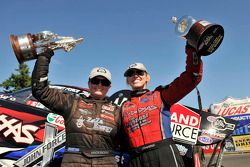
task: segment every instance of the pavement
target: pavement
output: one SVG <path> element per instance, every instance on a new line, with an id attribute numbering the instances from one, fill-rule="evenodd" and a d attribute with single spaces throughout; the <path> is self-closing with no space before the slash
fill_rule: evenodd
<path id="1" fill-rule="evenodd" d="M 225 152 L 222 158 L 221 165 L 224 167 L 249 167 L 250 165 L 250 152 Z M 204 164 L 207 166 L 209 162 L 211 155 L 205 155 L 205 160 Z M 215 164 L 216 161 L 214 161 L 210 164 Z M 215 156 L 214 160 L 218 159 L 217 158 L 217 156 Z"/>

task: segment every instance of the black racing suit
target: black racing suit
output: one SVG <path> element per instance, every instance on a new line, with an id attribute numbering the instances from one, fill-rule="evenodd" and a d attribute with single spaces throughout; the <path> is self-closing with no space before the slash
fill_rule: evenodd
<path id="1" fill-rule="evenodd" d="M 120 115 L 119 108 L 105 99 L 103 100 L 96 100 L 94 98 L 64 93 L 58 90 L 49 87 L 47 78 L 50 59 L 53 54 L 53 50 L 49 50 L 38 56 L 32 75 L 32 92 L 35 98 L 36 98 L 43 104 L 54 112 L 63 116 L 65 121 L 66 141 L 65 151 L 61 166 L 74 167 L 84 166 L 85 167 L 106 167 L 117 166 L 116 160 L 112 154 L 112 151 L 114 147 L 114 141 L 117 136 L 120 125 Z"/>

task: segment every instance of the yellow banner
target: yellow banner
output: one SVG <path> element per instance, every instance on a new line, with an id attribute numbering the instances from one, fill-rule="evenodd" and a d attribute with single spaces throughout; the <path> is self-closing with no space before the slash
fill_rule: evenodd
<path id="1" fill-rule="evenodd" d="M 236 151 L 250 151 L 250 135 L 243 135 L 239 136 L 232 136 L 233 138 L 234 145 L 236 149 Z"/>

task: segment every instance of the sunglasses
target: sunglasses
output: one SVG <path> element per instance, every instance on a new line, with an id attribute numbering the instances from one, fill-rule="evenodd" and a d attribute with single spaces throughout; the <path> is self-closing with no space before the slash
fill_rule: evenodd
<path id="1" fill-rule="evenodd" d="M 131 70 L 126 73 L 126 77 L 131 77 L 135 75 L 142 76 L 143 76 L 145 72 L 141 70 Z"/>
<path id="2" fill-rule="evenodd" d="M 110 86 L 111 82 L 110 81 L 106 79 L 93 78 L 91 79 L 90 80 L 91 84 L 98 85 L 101 83 L 101 85 L 106 87 Z"/>

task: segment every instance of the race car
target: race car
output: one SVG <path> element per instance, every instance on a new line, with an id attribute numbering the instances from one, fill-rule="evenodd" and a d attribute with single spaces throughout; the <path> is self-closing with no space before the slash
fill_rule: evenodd
<path id="1" fill-rule="evenodd" d="M 60 164 L 64 150 L 64 145 L 66 138 L 64 127 L 64 120 L 62 116 L 53 113 L 47 108 L 35 99 L 32 95 L 31 88 L 25 88 L 25 89 L 9 94 L 0 93 L 0 165 L 5 167 L 14 166 L 60 166 Z M 78 94 L 84 94 L 88 96 L 89 93 L 87 89 L 76 87 L 61 85 L 51 85 L 49 86 L 64 92 Z"/>

